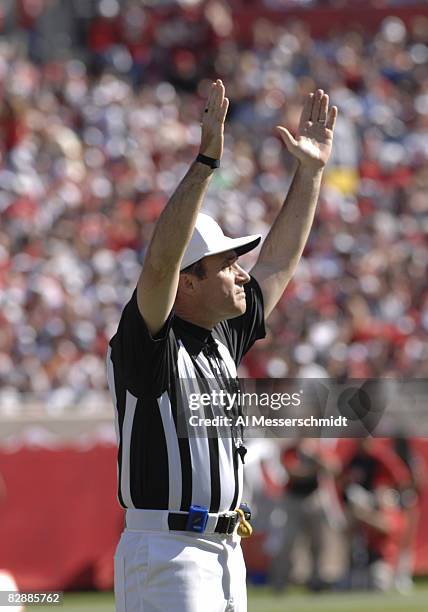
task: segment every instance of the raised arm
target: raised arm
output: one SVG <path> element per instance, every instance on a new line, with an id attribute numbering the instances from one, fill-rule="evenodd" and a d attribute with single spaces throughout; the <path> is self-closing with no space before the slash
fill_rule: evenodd
<path id="1" fill-rule="evenodd" d="M 308 238 L 312 224 L 318 199 L 323 171 L 331 153 L 333 134 L 337 113 L 337 108 L 333 106 L 329 111 L 329 97 L 321 90 L 317 90 L 315 94 L 309 94 L 303 107 L 296 140 L 285 127 L 276 126 L 288 150 L 298 160 L 298 166 L 283 206 L 264 242 L 258 259 L 251 272 L 258 282 L 262 290 L 265 307 L 265 317 L 269 316 L 281 297 L 297 266 Z"/>
<path id="2" fill-rule="evenodd" d="M 156 225 L 153 236 L 149 244 L 137 288 L 138 307 L 152 335 L 160 331 L 168 316 L 174 303 L 178 286 L 181 260 L 192 234 L 200 208 L 213 172 L 209 166 L 195 161 L 169 200 Z M 228 99 L 224 97 L 225 90 L 222 82 L 218 80 L 212 85 L 201 123 L 201 140 L 200 153 L 210 158 L 221 159 L 223 148 L 223 129 L 228 106 Z"/>

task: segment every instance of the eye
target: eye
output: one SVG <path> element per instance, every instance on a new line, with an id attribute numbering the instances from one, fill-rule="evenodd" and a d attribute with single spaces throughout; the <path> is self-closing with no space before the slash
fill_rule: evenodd
<path id="1" fill-rule="evenodd" d="M 236 261 L 236 259 L 232 260 L 230 260 L 225 262 L 222 268 L 224 270 L 233 271 L 235 267 Z"/>

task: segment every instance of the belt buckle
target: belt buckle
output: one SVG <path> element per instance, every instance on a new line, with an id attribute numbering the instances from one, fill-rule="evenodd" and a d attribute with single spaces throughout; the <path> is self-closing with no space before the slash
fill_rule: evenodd
<path id="1" fill-rule="evenodd" d="M 233 511 L 224 514 L 221 518 L 225 520 L 225 524 L 224 531 L 225 534 L 230 535 L 232 534 L 236 526 L 237 520 L 237 513 Z"/>

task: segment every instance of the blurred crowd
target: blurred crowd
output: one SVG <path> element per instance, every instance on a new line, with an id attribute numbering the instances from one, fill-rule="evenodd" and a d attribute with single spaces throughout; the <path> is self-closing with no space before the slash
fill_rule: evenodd
<path id="1" fill-rule="evenodd" d="M 267 537 L 259 536 L 258 549 L 268 554 L 270 569 L 266 577 L 276 592 L 284 592 L 290 583 L 304 582 L 311 591 L 336 590 L 369 590 L 386 591 L 395 589 L 404 594 L 409 593 L 413 586 L 412 578 L 416 567 L 416 542 L 421 543 L 425 531 L 421 519 L 421 504 L 426 502 L 427 482 L 426 463 L 416 441 L 410 441 L 397 432 L 393 438 L 330 441 L 304 438 L 284 442 L 274 450 L 265 440 L 264 454 L 256 449 L 262 464 L 250 464 L 250 472 L 256 470 L 257 487 L 253 494 L 254 508 L 257 513 L 257 533 L 264 532 Z M 272 513 L 266 505 L 268 497 L 274 499 Z M 257 580 L 257 574 L 251 574 L 252 560 L 250 556 L 250 577 Z M 303 564 L 302 552 L 305 548 L 309 552 Z M 277 485 L 273 496 L 272 482 Z M 263 497 L 259 496 L 261 484 Z"/>
<path id="2" fill-rule="evenodd" d="M 223 166 L 215 175 L 204 208 L 219 220 L 229 235 L 261 232 L 265 236 L 282 204 L 295 168 L 275 134 L 274 125 L 283 124 L 295 131 L 304 94 L 321 86 L 340 111 L 333 157 L 327 170 L 315 222 L 299 269 L 270 320 L 268 337 L 254 347 L 241 367 L 241 375 L 254 377 L 329 376 L 371 377 L 384 376 L 425 377 L 428 371 L 427 205 L 428 173 L 428 75 L 427 18 L 415 18 L 409 27 L 396 17 L 387 17 L 375 33 L 338 29 L 323 39 L 314 39 L 304 22 L 273 23 L 263 18 L 255 22 L 250 43 L 235 37 L 230 6 L 221 0 L 207 1 L 198 17 L 184 8 L 165 19 L 154 7 L 156 2 L 22 0 L 3 4 L 0 48 L 0 404 L 11 409 L 20 405 L 20 394 L 26 393 L 42 401 L 50 412 L 81 403 L 97 405 L 106 388 L 105 357 L 108 340 L 114 334 L 122 308 L 137 282 L 141 262 L 156 219 L 198 150 L 199 120 L 210 79 L 223 78 L 230 101 Z"/>

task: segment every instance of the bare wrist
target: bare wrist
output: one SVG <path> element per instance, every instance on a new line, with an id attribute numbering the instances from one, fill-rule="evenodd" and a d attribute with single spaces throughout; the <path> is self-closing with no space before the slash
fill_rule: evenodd
<path id="1" fill-rule="evenodd" d="M 312 180 L 321 179 L 325 166 L 318 166 L 306 165 L 299 162 L 296 173 L 303 177 L 307 180 Z"/>

